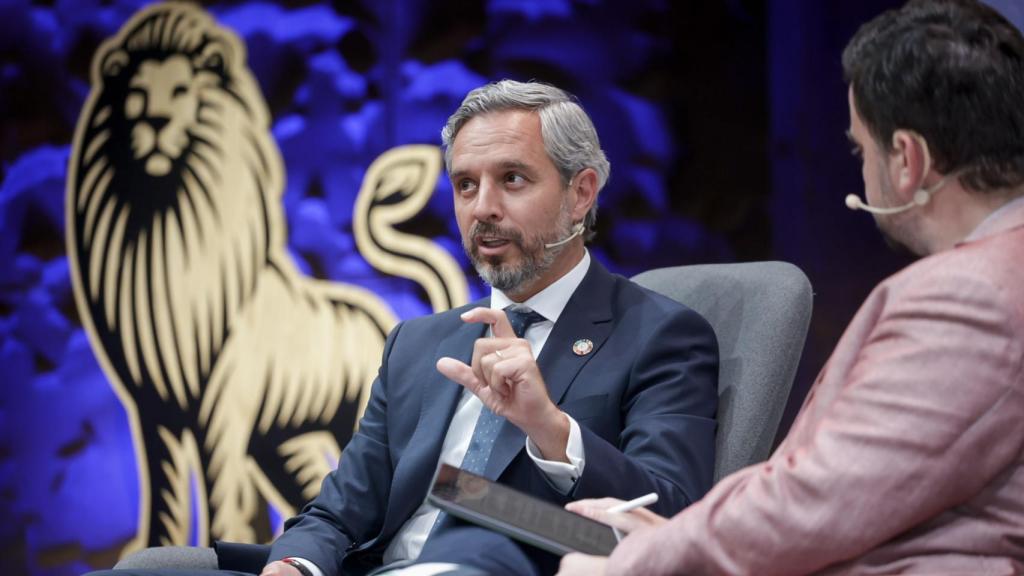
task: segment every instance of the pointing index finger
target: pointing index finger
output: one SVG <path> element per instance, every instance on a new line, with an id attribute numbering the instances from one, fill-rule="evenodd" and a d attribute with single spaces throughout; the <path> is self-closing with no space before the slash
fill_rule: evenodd
<path id="1" fill-rule="evenodd" d="M 494 337 L 503 338 L 517 338 L 504 311 L 482 307 L 478 307 L 466 312 L 461 315 L 462 321 L 473 323 L 485 323 L 491 326 Z"/>

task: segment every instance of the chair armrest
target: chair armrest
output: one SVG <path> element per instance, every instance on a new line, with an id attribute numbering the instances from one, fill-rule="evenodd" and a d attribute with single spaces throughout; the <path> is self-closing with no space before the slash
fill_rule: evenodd
<path id="1" fill-rule="evenodd" d="M 169 547 L 161 547 L 147 548 L 130 554 L 121 560 L 114 566 L 114 570 L 123 569 L 150 570 L 165 569 L 218 570 L 217 556 L 212 548 L 167 546 Z"/>

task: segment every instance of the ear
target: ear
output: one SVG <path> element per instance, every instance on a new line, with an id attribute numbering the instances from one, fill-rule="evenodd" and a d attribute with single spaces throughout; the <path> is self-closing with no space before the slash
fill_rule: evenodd
<path id="1" fill-rule="evenodd" d="M 926 140 L 919 134 L 910 130 L 898 129 L 892 135 L 892 151 L 890 157 L 890 176 L 901 196 L 912 197 L 919 189 L 923 188 L 931 170 L 932 161 Z"/>
<path id="2" fill-rule="evenodd" d="M 233 54 L 231 48 L 227 42 L 220 38 L 211 38 L 207 44 L 202 48 L 201 52 L 193 56 L 193 69 L 210 71 L 220 76 L 224 76 L 227 70 L 231 69 Z"/>
<path id="3" fill-rule="evenodd" d="M 569 191 L 572 210 L 572 222 L 582 222 L 587 213 L 596 201 L 598 190 L 598 179 L 596 171 L 591 168 L 585 168 L 576 174 L 576 175 L 570 182 L 570 189 Z"/>
<path id="4" fill-rule="evenodd" d="M 120 75 L 129 62 L 129 56 L 125 50 L 119 48 L 113 50 L 104 56 L 100 68 L 102 75 L 106 78 L 112 78 Z"/>

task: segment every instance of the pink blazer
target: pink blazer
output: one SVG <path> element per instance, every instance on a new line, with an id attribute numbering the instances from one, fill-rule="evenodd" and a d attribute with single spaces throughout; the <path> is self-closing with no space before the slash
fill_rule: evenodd
<path id="1" fill-rule="evenodd" d="M 608 574 L 988 574 L 1024 574 L 1024 228 L 1024 198 L 997 211 L 956 248 L 920 260 L 880 284 L 862 305 L 816 380 L 788 436 L 767 462 L 751 466 L 723 479 L 705 497 L 659 529 L 631 534 L 610 558 Z"/>

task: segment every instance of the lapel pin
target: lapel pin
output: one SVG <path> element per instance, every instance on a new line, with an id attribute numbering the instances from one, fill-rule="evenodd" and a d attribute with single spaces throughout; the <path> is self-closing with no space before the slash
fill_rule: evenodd
<path id="1" fill-rule="evenodd" d="M 588 339 L 578 339 L 573 345 L 572 349 L 574 353 L 578 356 L 584 356 L 590 353 L 593 349 L 593 342 Z"/>

